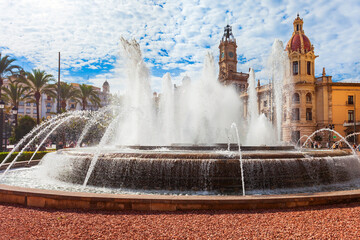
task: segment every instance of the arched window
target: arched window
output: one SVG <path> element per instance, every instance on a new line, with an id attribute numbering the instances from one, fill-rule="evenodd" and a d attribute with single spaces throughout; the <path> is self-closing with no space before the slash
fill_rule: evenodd
<path id="1" fill-rule="evenodd" d="M 293 96 L 292 101 L 293 99 L 293 103 L 299 103 L 300 101 L 300 97 L 298 93 L 294 93 Z"/>
<path id="2" fill-rule="evenodd" d="M 307 103 L 311 103 L 312 99 L 312 97 L 311 93 L 307 93 L 306 96 L 306 101 Z"/>

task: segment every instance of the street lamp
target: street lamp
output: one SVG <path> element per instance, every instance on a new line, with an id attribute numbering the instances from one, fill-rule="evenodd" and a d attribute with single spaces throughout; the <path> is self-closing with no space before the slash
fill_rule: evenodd
<path id="1" fill-rule="evenodd" d="M 15 115 L 17 115 L 18 111 L 18 108 L 14 107 L 12 109 L 12 113 Z"/>
<path id="2" fill-rule="evenodd" d="M 15 105 L 12 109 L 12 113 L 14 116 L 15 127 L 17 127 L 17 119 L 18 109 Z"/>
<path id="3" fill-rule="evenodd" d="M 0 150 L 2 153 L 3 149 L 3 124 L 4 126 L 3 110 L 5 107 L 5 103 L 1 98 L 0 103 Z"/>

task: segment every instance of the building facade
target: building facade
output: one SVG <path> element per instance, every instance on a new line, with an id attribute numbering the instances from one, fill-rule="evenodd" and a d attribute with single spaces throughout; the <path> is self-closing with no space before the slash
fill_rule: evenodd
<path id="1" fill-rule="evenodd" d="M 44 94 L 43 93 L 41 100 L 41 117 L 43 118 L 47 118 L 56 114 L 57 112 L 57 99 L 53 99 L 53 98 Z M 94 90 L 98 93 L 98 97 L 100 98 L 101 102 L 100 101 L 100 107 L 102 107 L 108 105 L 110 101 L 111 96 L 110 93 L 110 88 L 109 84 L 106 80 L 103 84 L 102 89 L 94 86 L 92 86 Z M 66 110 L 81 110 L 82 108 L 81 104 L 80 104 L 74 100 L 68 100 L 66 104 Z M 97 106 L 93 105 L 90 101 L 88 101 L 87 106 L 87 110 L 98 110 L 99 106 Z M 71 85 L 75 88 L 79 89 L 80 84 L 76 83 L 71 83 Z"/>
<path id="2" fill-rule="evenodd" d="M 289 58 L 291 76 L 288 82 L 284 83 L 284 87 L 282 117 L 282 141 L 287 142 L 297 143 L 302 136 L 309 135 L 315 131 L 324 128 L 332 128 L 343 136 L 349 135 L 360 130 L 360 112 L 358 106 L 360 106 L 360 83 L 354 83 L 332 82 L 332 76 L 327 75 L 324 67 L 321 76 L 315 77 L 315 61 L 318 56 L 315 53 L 315 49 L 310 40 L 305 34 L 303 26 L 303 21 L 298 14 L 293 23 L 293 33 L 284 50 L 286 51 Z M 236 50 L 236 41 L 232 34 L 230 26 L 226 26 L 224 35 L 219 46 L 220 50 L 219 69 L 219 81 L 227 85 L 235 82 L 237 84 L 245 84 L 245 88 L 240 87 L 241 95 L 246 106 L 247 93 L 246 95 L 247 82 L 241 81 L 236 81 L 233 74 L 236 73 L 236 67 L 237 61 L 231 58 L 230 53 Z M 272 101 L 272 93 L 273 87 L 269 79 L 269 84 L 263 85 L 258 84 L 257 88 L 258 98 L 258 112 L 264 114 L 275 124 L 276 121 L 274 105 Z M 334 133 L 324 132 L 318 134 L 323 144 L 331 144 L 339 140 L 339 136 Z M 349 141 L 357 143 L 357 135 Z M 306 140 L 306 138 L 301 138 L 300 143 Z"/>
<path id="3" fill-rule="evenodd" d="M 237 72 L 237 47 L 236 40 L 233 35 L 231 26 L 227 25 L 224 29 L 224 33 L 219 46 L 220 51 L 219 60 L 219 81 L 225 85 L 232 85 L 236 88 L 239 93 L 246 91 L 247 85 L 248 74 L 240 72 Z"/>
<path id="4" fill-rule="evenodd" d="M 43 93 L 40 100 L 39 112 L 40 110 L 40 118 L 47 118 L 56 114 L 57 112 L 57 100 Z M 32 102 L 27 102 L 19 101 L 18 114 L 19 117 L 27 115 L 33 118 L 37 118 L 36 104 Z M 110 101 L 111 96 L 109 82 L 105 81 L 102 87 L 102 89 L 97 87 L 92 86 L 98 94 L 101 101 L 101 107 L 108 105 Z M 81 105 L 74 100 L 69 100 L 66 105 L 66 110 L 80 110 L 82 109 Z M 92 105 L 90 101 L 87 106 L 87 110 L 96 110 L 100 107 Z M 7 112 L 11 115 L 11 110 L 13 106 L 8 102 L 6 105 Z M 9 82 L 6 78 L 2 87 L 7 87 L 9 84 Z M 76 88 L 79 88 L 79 84 L 75 83 L 70 84 Z"/>

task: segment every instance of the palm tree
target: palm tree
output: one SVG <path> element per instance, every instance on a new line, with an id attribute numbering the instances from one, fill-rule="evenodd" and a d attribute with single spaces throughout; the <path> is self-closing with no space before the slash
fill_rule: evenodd
<path id="1" fill-rule="evenodd" d="M 79 102 L 80 91 L 72 86 L 73 85 L 63 82 L 61 82 L 60 87 L 60 95 L 61 99 L 60 100 L 60 104 L 62 111 L 66 111 L 67 102 L 70 100 L 74 100 L 77 102 Z M 58 93 L 58 87 L 57 85 L 53 85 L 54 90 Z"/>
<path id="2" fill-rule="evenodd" d="M 31 97 L 29 93 L 28 92 L 28 88 L 21 86 L 21 84 L 16 82 L 10 81 L 9 85 L 6 87 L 2 87 L 2 89 L 4 92 L 3 98 L 7 103 L 11 103 L 12 106 L 17 108 L 17 110 L 19 106 L 19 102 L 24 101 L 31 99 Z M 15 114 L 15 127 L 17 127 L 17 114 Z"/>
<path id="3" fill-rule="evenodd" d="M 82 110 L 86 110 L 86 108 L 89 100 L 93 105 L 100 106 L 100 103 L 101 101 L 98 95 L 98 93 L 92 86 L 84 84 L 82 84 L 78 87 L 80 87 L 80 91 L 79 98 L 81 100 Z"/>
<path id="4" fill-rule="evenodd" d="M 1 98 L 1 90 L 3 83 L 4 79 L 8 78 L 10 75 L 14 75 L 15 71 L 14 70 L 20 71 L 22 69 L 21 67 L 17 65 L 13 65 L 13 63 L 15 60 L 16 59 L 11 59 L 9 55 L 5 55 L 3 58 L 0 52 L 0 100 Z"/>
<path id="5" fill-rule="evenodd" d="M 29 72 L 26 73 L 26 77 L 20 78 L 21 82 L 22 83 L 29 89 L 29 93 L 32 97 L 36 98 L 35 99 L 37 114 L 37 124 L 41 123 L 40 122 L 39 108 L 41 95 L 44 94 L 54 96 L 54 92 L 52 86 L 48 83 L 50 83 L 54 80 L 52 75 L 38 69 L 33 69 L 32 72 L 33 73 Z"/>

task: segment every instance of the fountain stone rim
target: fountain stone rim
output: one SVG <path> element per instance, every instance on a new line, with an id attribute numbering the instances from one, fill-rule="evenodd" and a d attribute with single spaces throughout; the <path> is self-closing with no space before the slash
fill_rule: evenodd
<path id="1" fill-rule="evenodd" d="M 267 195 L 233 196 L 234 195 L 214 196 L 197 196 L 145 194 L 140 195 L 134 194 L 113 194 L 99 193 L 77 192 L 70 192 L 51 190 L 27 188 L 0 184 L 0 203 L 9 204 L 15 204 L 30 207 L 34 207 L 56 209 L 69 209 L 100 210 L 116 211 L 129 210 L 164 211 L 193 210 L 237 210 L 260 209 L 281 209 L 312 206 L 338 204 L 343 203 L 360 202 L 360 189 L 354 190 L 326 192 Z M 38 164 L 41 160 L 36 160 L 27 165 L 26 162 L 19 162 L 14 165 L 14 168 L 25 167 L 30 167 Z"/>

